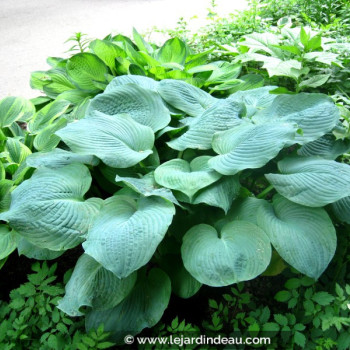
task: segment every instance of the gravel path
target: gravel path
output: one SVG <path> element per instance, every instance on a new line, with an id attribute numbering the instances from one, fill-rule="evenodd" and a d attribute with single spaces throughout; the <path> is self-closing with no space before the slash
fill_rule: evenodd
<path id="1" fill-rule="evenodd" d="M 101 38 L 110 33 L 122 33 L 129 35 L 134 25 L 141 33 L 152 27 L 169 28 L 175 27 L 177 20 L 181 17 L 188 19 L 195 15 L 199 15 L 197 19 L 190 20 L 193 28 L 198 27 L 202 24 L 210 4 L 210 0 L 58 0 L 8 0 L 2 2 L 0 8 L 0 98 L 11 95 L 22 96 L 30 98 L 35 96 L 39 93 L 30 89 L 29 82 L 30 72 L 37 70 L 44 70 L 48 68 L 45 61 L 48 56 L 64 56 L 64 52 L 70 48 L 69 43 L 64 44 L 65 40 L 76 32 L 87 33 L 90 38 Z M 217 0 L 218 6 L 217 10 L 221 14 L 233 12 L 246 6 L 246 0 Z"/>

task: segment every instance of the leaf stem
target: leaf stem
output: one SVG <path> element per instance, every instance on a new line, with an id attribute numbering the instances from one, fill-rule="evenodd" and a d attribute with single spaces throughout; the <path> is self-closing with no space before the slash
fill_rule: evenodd
<path id="1" fill-rule="evenodd" d="M 182 159 L 182 158 L 184 151 L 179 151 L 177 157 L 177 158 Z"/>
<path id="2" fill-rule="evenodd" d="M 269 186 L 263 190 L 260 194 L 256 196 L 258 199 L 262 199 L 266 197 L 266 196 L 270 191 L 274 189 L 274 187 L 275 186 L 271 185 Z"/>

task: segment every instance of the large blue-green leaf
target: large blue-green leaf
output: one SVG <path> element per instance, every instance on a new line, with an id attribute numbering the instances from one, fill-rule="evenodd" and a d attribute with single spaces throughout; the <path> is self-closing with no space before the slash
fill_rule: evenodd
<path id="1" fill-rule="evenodd" d="M 350 225 L 350 196 L 347 196 L 333 203 L 332 204 L 332 208 L 336 216 L 341 222 L 345 222 Z"/>
<path id="2" fill-rule="evenodd" d="M 23 98 L 19 97 L 6 97 L 0 101 L 0 128 L 11 126 L 10 125 L 14 122 L 18 120 L 22 121 L 26 121 L 32 117 L 35 112 L 35 108 L 33 104 L 29 101 Z"/>
<path id="3" fill-rule="evenodd" d="M 237 220 L 248 221 L 256 225 L 257 225 L 257 211 L 260 206 L 265 202 L 265 200 L 252 197 L 248 197 L 243 199 L 237 199 L 232 205 L 226 216 L 223 219 L 216 221 L 215 226 L 219 231 L 226 223 Z"/>
<path id="4" fill-rule="evenodd" d="M 285 145 L 293 140 L 296 132 L 296 127 L 290 124 L 282 123 L 269 123 L 256 125 L 246 122 L 234 128 L 221 132 L 215 134 L 212 143 L 214 151 L 220 155 L 212 158 L 209 162 L 209 166 L 224 175 L 233 175 L 244 169 L 253 168 L 258 168 L 264 165 L 270 160 L 275 157 L 278 153 Z"/>
<path id="5" fill-rule="evenodd" d="M 299 204 L 311 207 L 321 207 L 327 204 L 332 203 L 340 199 L 350 195 L 350 165 L 336 162 L 332 160 L 326 160 L 315 157 L 294 157 L 284 159 L 277 164 L 281 174 L 266 174 L 265 176 L 280 194 L 292 201 Z"/>
<path id="6" fill-rule="evenodd" d="M 72 248 L 82 242 L 93 218 L 98 212 L 100 205 L 100 199 L 92 198 L 84 201 L 83 195 L 90 189 L 91 177 L 87 168 L 80 164 L 71 164 L 58 169 L 39 168 L 35 171 L 32 177 L 21 184 L 11 193 L 11 205 L 9 211 L 0 214 L 0 220 L 6 220 L 16 232 L 38 247 L 57 251 Z"/>
<path id="7" fill-rule="evenodd" d="M 137 122 L 143 125 L 148 126 L 154 131 L 157 131 L 167 126 L 171 120 L 169 111 L 165 106 L 162 100 L 157 92 L 147 89 L 135 84 L 127 84 L 125 85 L 115 86 L 106 93 L 101 94 L 92 99 L 87 112 L 88 115 L 93 115 L 92 111 L 99 111 L 109 115 L 113 115 L 127 113 Z"/>
<path id="8" fill-rule="evenodd" d="M 251 117 L 259 111 L 266 108 L 271 105 L 273 101 L 277 95 L 269 93 L 277 87 L 276 86 L 267 86 L 258 88 L 244 91 L 238 91 L 229 96 L 229 99 L 239 102 L 244 103 L 246 107 L 247 111 L 246 117 Z"/>
<path id="9" fill-rule="evenodd" d="M 106 331 L 111 332 L 111 340 L 121 344 L 126 344 L 123 342 L 125 335 L 135 335 L 139 333 L 145 328 L 151 328 L 160 320 L 169 303 L 171 292 L 171 283 L 169 278 L 166 273 L 159 269 L 152 269 L 146 277 L 142 272 L 138 274 L 138 279 L 134 288 L 127 298 L 114 308 L 107 310 L 91 310 L 86 317 L 86 329 L 97 329 L 102 322 Z"/>
<path id="10" fill-rule="evenodd" d="M 26 158 L 26 165 L 35 168 L 43 167 L 52 168 L 59 168 L 66 165 L 73 163 L 81 163 L 94 166 L 98 164 L 99 160 L 95 157 L 91 155 L 82 155 L 78 154 L 68 151 L 61 149 L 57 148 L 49 152 L 37 152 L 30 155 Z"/>
<path id="11" fill-rule="evenodd" d="M 65 288 L 66 292 L 64 298 L 59 301 L 58 308 L 71 316 L 81 316 L 85 314 L 79 308 L 86 306 L 91 307 L 95 310 L 104 310 L 112 308 L 119 304 L 131 291 L 136 281 L 137 275 L 138 274 L 134 273 L 124 279 L 120 279 L 111 272 L 107 270 L 100 264 L 88 255 L 84 254 L 78 260 L 71 277 Z"/>
<path id="12" fill-rule="evenodd" d="M 310 208 L 299 205 L 289 201 L 280 195 L 276 195 L 273 200 L 273 204 L 266 202 L 258 208 L 258 224 L 266 233 L 269 237 L 274 247 L 283 259 L 299 271 L 310 277 L 317 279 L 321 275 L 328 265 L 334 255 L 336 246 L 336 234 L 330 218 L 325 210 L 321 208 Z"/>
<path id="13" fill-rule="evenodd" d="M 197 193 L 194 197 L 192 203 L 195 204 L 203 203 L 207 204 L 211 206 L 222 208 L 226 213 L 230 208 L 232 203 L 237 197 L 239 193 L 240 187 L 239 180 L 237 176 L 224 176 L 216 182 L 204 188 Z"/>
<path id="14" fill-rule="evenodd" d="M 31 243 L 26 239 L 24 237 L 20 237 L 17 245 L 18 255 L 23 255 L 27 257 L 28 258 L 38 260 L 52 260 L 57 258 L 62 255 L 66 251 L 56 251 L 50 250 L 46 248 L 40 248 L 37 246 Z"/>
<path id="15" fill-rule="evenodd" d="M 159 81 L 158 90 L 162 98 L 169 104 L 177 109 L 181 110 L 191 116 L 197 116 L 203 114 L 203 112 L 215 103 L 217 99 L 211 96 L 211 95 L 200 89 L 183 81 L 177 80 L 164 79 L 160 83 Z"/>
<path id="16" fill-rule="evenodd" d="M 329 133 L 316 140 L 311 142 L 304 145 L 298 150 L 298 154 L 304 156 L 319 156 L 326 159 L 330 159 L 334 160 L 339 156 L 350 151 L 350 140 L 336 140 L 333 134 Z"/>
<path id="17" fill-rule="evenodd" d="M 177 254 L 165 254 L 160 263 L 161 268 L 167 273 L 171 280 L 172 292 L 178 296 L 185 299 L 189 298 L 196 294 L 199 290 L 201 288 L 202 284 L 195 279 L 185 268 L 182 261 L 181 256 Z"/>
<path id="18" fill-rule="evenodd" d="M 338 108 L 334 104 L 331 98 L 322 94 L 316 94 L 301 93 L 294 95 L 278 95 L 269 107 L 254 116 L 253 120 L 258 123 L 275 122 L 296 123 L 303 133 L 296 135 L 295 142 L 302 144 L 315 140 L 332 130 L 336 124 L 340 117 Z"/>
<path id="19" fill-rule="evenodd" d="M 96 112 L 92 115 L 73 123 L 68 124 L 64 129 L 59 130 L 56 134 L 76 153 L 82 155 L 94 155 L 99 158 L 106 164 L 112 167 L 119 168 L 125 168 L 133 166 L 144 159 L 151 154 L 154 141 L 154 134 L 151 128 L 140 124 L 136 122 L 127 115 L 117 115 L 111 116 Z"/>
<path id="20" fill-rule="evenodd" d="M 128 196 L 115 196 L 106 200 L 104 205 L 101 211 L 94 221 L 92 226 L 89 230 L 87 240 L 83 243 L 83 247 L 86 253 L 103 265 L 106 269 L 111 271 L 120 278 L 125 278 L 148 262 L 153 255 L 157 247 L 164 237 L 175 213 L 173 204 L 159 197 L 142 197 L 137 201 Z"/>
<path id="21" fill-rule="evenodd" d="M 261 274 L 267 267 L 271 258 L 271 247 L 269 239 L 263 231 L 257 226 L 249 222 L 237 220 L 226 224 L 219 233 L 211 226 L 204 224 L 197 225 L 191 228 L 185 235 L 183 239 L 183 244 L 181 249 L 183 261 L 186 269 L 200 282 L 212 286 L 224 286 L 252 279 Z"/>
<path id="22" fill-rule="evenodd" d="M 223 131 L 238 125 L 242 122 L 240 118 L 245 112 L 245 108 L 243 104 L 227 99 L 225 100 L 219 100 L 191 122 L 189 126 L 189 130 L 187 131 L 179 137 L 172 140 L 167 144 L 172 148 L 178 150 L 184 150 L 188 148 L 199 149 L 205 150 L 206 149 L 211 149 L 211 142 L 215 132 Z"/>
<path id="23" fill-rule="evenodd" d="M 18 240 L 18 236 L 15 231 L 11 230 L 7 225 L 0 225 L 0 260 L 4 259 L 9 255 L 16 249 Z"/>
<path id="24" fill-rule="evenodd" d="M 146 89 L 154 91 L 157 91 L 157 87 L 159 83 L 153 79 L 149 78 L 149 77 L 133 75 L 121 75 L 123 76 L 118 76 L 113 79 L 108 85 L 105 90 L 105 93 L 113 92 L 116 88 L 127 84 L 134 84 Z"/>
<path id="25" fill-rule="evenodd" d="M 136 192 L 141 194 L 147 197 L 152 196 L 158 196 L 163 198 L 175 204 L 180 205 L 170 189 L 159 186 L 156 182 L 154 178 L 154 173 L 152 172 L 147 174 L 141 178 L 126 177 L 122 177 L 118 175 L 116 176 L 115 181 L 117 182 L 121 181 L 125 183 L 125 184 Z"/>
<path id="26" fill-rule="evenodd" d="M 188 196 L 191 200 L 194 194 L 203 188 L 217 181 L 222 176 L 208 167 L 208 161 L 212 158 L 209 156 L 202 156 L 193 159 L 190 163 L 182 159 L 174 159 L 164 163 L 155 170 L 155 179 L 157 183 L 167 188 L 180 191 Z"/>

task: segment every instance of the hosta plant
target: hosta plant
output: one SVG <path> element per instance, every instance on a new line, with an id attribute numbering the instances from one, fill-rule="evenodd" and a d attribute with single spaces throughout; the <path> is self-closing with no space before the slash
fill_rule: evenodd
<path id="1" fill-rule="evenodd" d="M 219 99 L 185 82 L 165 79 L 159 82 L 147 77 L 129 76 L 116 77 L 101 94 L 92 99 L 84 118 L 66 125 L 54 134 L 62 141 L 50 152 L 38 152 L 27 158 L 26 165 L 35 169 L 34 174 L 12 192 L 10 209 L 0 216 L 45 259 L 82 244 L 85 253 L 79 258 L 59 308 L 72 316 L 85 315 L 88 330 L 103 323 L 114 341 L 121 342 L 125 334 L 136 334 L 158 322 L 167 306 L 172 292 L 185 299 L 193 296 L 203 284 L 218 287 L 253 279 L 262 274 L 277 273 L 282 261 L 313 279 L 318 279 L 334 256 L 337 238 L 333 220 L 350 223 L 350 166 L 335 160 L 349 149 L 346 140 L 336 139 L 332 132 L 339 127 L 339 111 L 330 98 L 322 94 L 271 95 L 274 85 L 235 93 L 224 99 Z"/>
<path id="2" fill-rule="evenodd" d="M 47 63 L 52 67 L 47 71 L 37 71 L 32 73 L 30 83 L 32 88 L 37 89 L 45 93 L 47 100 L 58 99 L 68 100 L 74 107 L 73 114 L 78 114 L 86 109 L 90 98 L 104 91 L 109 82 L 116 76 L 130 74 L 150 77 L 157 80 L 168 79 L 179 79 L 200 87 L 204 86 L 208 88 L 219 85 L 228 80 L 235 80 L 241 72 L 241 65 L 223 61 L 219 61 L 208 64 L 208 55 L 214 50 L 209 50 L 195 54 L 187 44 L 178 38 L 172 38 L 168 40 L 161 46 L 149 43 L 134 29 L 132 39 L 122 35 L 109 35 L 102 40 L 98 39 L 91 41 L 88 46 L 85 40 L 83 45 L 80 41 L 81 33 L 77 33 L 75 38 L 69 38 L 75 40 L 81 52 L 74 54 L 67 58 L 49 57 Z"/>

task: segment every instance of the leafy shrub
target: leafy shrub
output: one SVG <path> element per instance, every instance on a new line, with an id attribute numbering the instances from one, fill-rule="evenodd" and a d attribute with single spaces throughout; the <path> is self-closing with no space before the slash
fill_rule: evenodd
<path id="1" fill-rule="evenodd" d="M 177 79 L 185 81 L 199 87 L 220 84 L 224 76 L 231 73 L 237 77 L 240 71 L 238 65 L 220 61 L 208 66 L 208 55 L 212 50 L 195 54 L 186 43 L 177 38 L 168 39 L 161 47 L 148 43 L 134 28 L 133 35 L 133 41 L 124 35 L 109 35 L 102 40 L 97 39 L 89 42 L 82 38 L 82 34 L 78 33 L 69 39 L 78 43 L 71 48 L 80 49 L 79 53 L 73 55 L 67 59 L 51 57 L 46 61 L 52 68 L 47 71 L 36 71 L 31 74 L 31 88 L 42 91 L 46 94 L 48 102 L 53 99 L 69 101 L 75 107 L 72 113 L 77 119 L 84 113 L 90 98 L 102 92 L 113 78 L 120 75 L 131 74 L 150 77 L 157 80 L 168 79 Z"/>
<path id="2" fill-rule="evenodd" d="M 286 281 L 284 290 L 279 291 L 275 297 L 279 304 L 272 306 L 266 305 L 253 293 L 247 291 L 248 287 L 241 283 L 232 288 L 217 301 L 213 299 L 209 299 L 209 315 L 199 326 L 188 323 L 183 319 L 180 323 L 177 317 L 168 325 L 160 323 L 152 330 L 152 334 L 156 337 L 182 336 L 193 337 L 203 334 L 214 337 L 220 335 L 224 337 L 268 337 L 272 340 L 269 349 L 289 349 L 293 348 L 314 349 L 337 349 L 344 350 L 350 347 L 350 311 L 349 306 L 350 286 L 341 287 L 337 284 L 331 293 L 317 288 L 317 284 L 310 278 L 294 276 Z M 195 349 L 200 347 L 195 345 L 184 347 L 188 349 Z M 288 308 L 285 312 L 284 307 L 280 303 L 286 303 Z M 254 348 L 264 348 L 263 345 L 255 345 Z M 157 349 L 161 349 L 163 345 L 157 345 Z M 152 349 L 150 345 L 145 349 Z"/>
<path id="3" fill-rule="evenodd" d="M 52 284 L 56 279 L 55 272 L 57 265 L 56 263 L 49 268 L 45 261 L 42 265 L 36 263 L 32 266 L 33 274 L 28 275 L 28 281 L 10 293 L 10 303 L 0 302 L 0 314 L 2 321 L 0 327 L 0 344 L 2 349 L 51 349 L 55 350 L 66 349 L 77 349 L 81 350 L 94 349 L 104 349 L 109 348 L 114 344 L 105 340 L 109 334 L 103 331 L 103 326 L 98 327 L 97 331 L 92 330 L 86 335 L 84 331 L 84 324 L 81 320 L 77 322 L 56 308 L 57 303 L 64 293 L 64 289 L 61 283 Z"/>
<path id="4" fill-rule="evenodd" d="M 72 316 L 86 315 L 86 329 L 97 328 L 102 322 L 114 341 L 121 342 L 125 334 L 136 334 L 146 327 L 152 327 L 159 321 L 168 304 L 171 291 L 184 298 L 193 296 L 203 284 L 211 286 L 225 286 L 254 278 L 284 261 L 309 277 L 317 279 L 327 267 L 336 250 L 336 233 L 329 211 L 340 221 L 349 223 L 349 165 L 334 160 L 348 147 L 345 141 L 336 140 L 332 132 L 339 122 L 339 111 L 330 98 L 322 94 L 277 95 L 269 93 L 277 87 L 269 86 L 235 93 L 224 99 L 219 99 L 183 81 L 171 80 L 156 81 L 147 77 L 131 76 L 116 77 L 101 94 L 92 99 L 84 118 L 66 126 L 53 135 L 59 139 L 53 151 L 36 153 L 27 158 L 26 165 L 36 169 L 32 177 L 21 184 L 12 192 L 10 209 L 0 215 L 19 235 L 27 240 L 37 254 L 59 254 L 82 243 L 85 253 L 79 259 L 58 308 Z M 270 260 L 273 244 L 274 259 Z"/>

